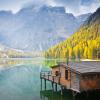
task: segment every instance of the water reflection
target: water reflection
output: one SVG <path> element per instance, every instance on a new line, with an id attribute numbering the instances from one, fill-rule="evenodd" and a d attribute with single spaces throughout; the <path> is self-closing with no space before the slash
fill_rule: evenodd
<path id="1" fill-rule="evenodd" d="M 27 64 L 25 65 L 30 64 L 35 64 L 44 66 L 49 67 L 54 65 L 58 63 L 57 62 L 60 60 L 56 59 L 46 59 L 42 58 L 41 60 L 41 58 L 37 59 L 39 58 L 27 59 L 18 59 L 14 58 L 16 59 L 0 59 L 0 68 L 12 67 L 18 65 L 22 65 Z M 63 61 L 64 61 L 64 60 L 63 59 Z"/>
<path id="2" fill-rule="evenodd" d="M 49 67 L 47 63 L 45 65 L 46 59 L 44 62 L 44 59 L 1 59 L 0 62 L 0 100 L 41 100 L 40 97 L 40 72 L 42 69 L 45 70 L 49 70 Z"/>
<path id="3" fill-rule="evenodd" d="M 51 89 L 51 85 L 49 81 L 47 84 L 47 90 L 45 91 L 41 91 L 40 79 L 40 71 L 43 70 L 49 70 L 49 66 L 51 66 L 57 63 L 58 60 L 50 60 L 42 59 L 38 58 L 40 59 L 0 59 L 0 100 L 72 100 L 73 98 L 71 92 L 63 92 L 66 93 L 62 96 L 60 93 L 60 91 L 58 88 L 58 92 L 53 92 Z M 89 97 L 88 99 L 84 96 L 86 95 L 80 96 L 80 95 L 76 97 L 76 100 L 95 100 L 95 98 L 93 96 L 96 96 L 97 97 L 98 95 L 100 96 L 100 94 L 97 95 L 96 95 L 92 93 L 92 96 Z M 99 98 L 98 100 L 100 99 L 100 97 Z"/>
<path id="4" fill-rule="evenodd" d="M 56 92 L 55 92 L 51 90 L 48 90 L 44 91 L 40 91 L 40 94 L 41 100 L 67 100 L 65 99 L 69 100 L 73 100 L 72 95 L 70 91 L 66 92 L 66 94 L 61 95 L 61 92 L 60 91 Z"/>
<path id="5" fill-rule="evenodd" d="M 60 94 L 60 91 L 56 92 L 54 92 L 51 90 L 46 90 L 44 91 L 40 91 L 40 96 L 41 100 L 99 100 L 100 98 L 100 90 L 91 91 L 85 92 L 87 91 L 80 93 L 82 94 L 78 94 L 74 97 L 73 98 L 72 91 L 68 90 L 64 90 L 63 93 L 63 95 Z"/>

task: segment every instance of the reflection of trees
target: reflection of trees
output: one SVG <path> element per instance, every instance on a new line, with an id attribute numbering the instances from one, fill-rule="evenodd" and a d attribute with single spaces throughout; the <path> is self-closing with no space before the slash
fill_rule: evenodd
<path id="1" fill-rule="evenodd" d="M 12 66 L 23 65 L 31 65 L 29 66 L 34 65 L 41 65 L 39 64 L 43 65 L 44 61 L 43 59 L 18 59 L 14 58 L 16 59 L 13 58 L 11 59 L 0 59 L 0 67 L 12 67 L 10 66 L 14 67 Z"/>
<path id="2" fill-rule="evenodd" d="M 30 58 L 39 57 L 43 57 L 43 53 L 41 52 L 31 51 L 33 52 L 23 52 L 25 51 L 18 50 L 8 49 L 10 50 L 6 50 L 0 51 L 0 58 Z"/>
<path id="3" fill-rule="evenodd" d="M 55 65 L 59 62 L 66 62 L 66 59 L 45 59 L 43 63 L 44 66 L 49 67 Z"/>
<path id="4" fill-rule="evenodd" d="M 0 66 L 3 67 L 11 67 L 12 65 L 12 67 L 17 65 L 30 64 L 35 63 L 31 60 L 27 60 L 15 59 L 4 59 L 6 60 L 3 59 L 1 60 L 0 61 Z"/>
<path id="5" fill-rule="evenodd" d="M 63 95 L 61 95 L 61 91 L 53 92 L 55 91 L 49 90 L 43 90 L 45 91 L 40 91 L 40 96 L 41 100 L 73 100 L 72 92 L 68 90 L 64 90 L 63 93 Z"/>
<path id="6" fill-rule="evenodd" d="M 59 92 L 54 92 L 51 90 L 47 90 L 45 91 L 40 91 L 40 96 L 41 100 L 65 100 L 63 99 L 62 98 L 62 97 Z"/>
<path id="7" fill-rule="evenodd" d="M 50 59 L 45 59 L 44 64 L 43 62 L 44 66 L 48 66 L 49 67 L 57 64 L 57 60 L 55 59 L 51 60 L 53 59 L 48 60 Z"/>
<path id="8" fill-rule="evenodd" d="M 60 95 L 60 91 L 56 92 L 54 92 L 51 90 L 47 90 L 43 91 L 40 91 L 40 96 L 41 100 L 73 100 L 73 98 L 72 91 L 68 90 L 64 90 L 63 93 L 63 95 Z M 81 92 L 81 93 L 76 95 L 75 98 L 75 100 L 96 100 L 94 99 L 95 97 L 99 98 L 98 100 L 100 99 L 100 91 L 99 89 L 98 90 L 86 91 L 88 92 L 85 91 Z M 88 93 L 88 97 L 87 95 Z"/>

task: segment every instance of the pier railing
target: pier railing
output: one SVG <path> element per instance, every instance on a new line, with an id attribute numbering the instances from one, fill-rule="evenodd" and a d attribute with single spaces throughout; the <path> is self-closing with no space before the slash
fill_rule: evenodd
<path id="1" fill-rule="evenodd" d="M 52 72 L 50 71 L 41 71 L 40 74 L 40 78 L 43 78 L 48 76 L 48 77 L 52 75 Z"/>
<path id="2" fill-rule="evenodd" d="M 51 71 L 41 71 L 40 73 L 40 77 L 41 79 L 45 79 L 53 82 L 56 83 L 60 84 L 60 76 L 53 75 Z"/>

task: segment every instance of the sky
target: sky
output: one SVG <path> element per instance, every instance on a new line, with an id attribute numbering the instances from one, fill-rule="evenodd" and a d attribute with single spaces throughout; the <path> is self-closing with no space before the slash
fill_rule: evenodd
<path id="1" fill-rule="evenodd" d="M 78 15 L 84 14 L 87 13 L 94 12 L 99 6 L 100 8 L 100 0 L 0 0 L 0 10 L 10 10 L 14 13 L 18 12 L 18 11 L 27 5 L 34 4 L 32 5 L 38 6 L 42 5 L 55 6 L 61 6 L 65 7 L 66 11 L 66 12 L 71 13 L 72 13 L 77 16 Z"/>

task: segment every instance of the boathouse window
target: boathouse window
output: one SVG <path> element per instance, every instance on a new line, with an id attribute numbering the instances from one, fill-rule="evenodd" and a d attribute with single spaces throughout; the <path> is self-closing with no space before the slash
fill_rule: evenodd
<path id="1" fill-rule="evenodd" d="M 68 79 L 68 70 L 65 70 L 65 79 L 69 80 Z"/>
<path id="2" fill-rule="evenodd" d="M 55 75 L 58 76 L 59 74 L 58 70 L 57 72 L 56 70 Z"/>

